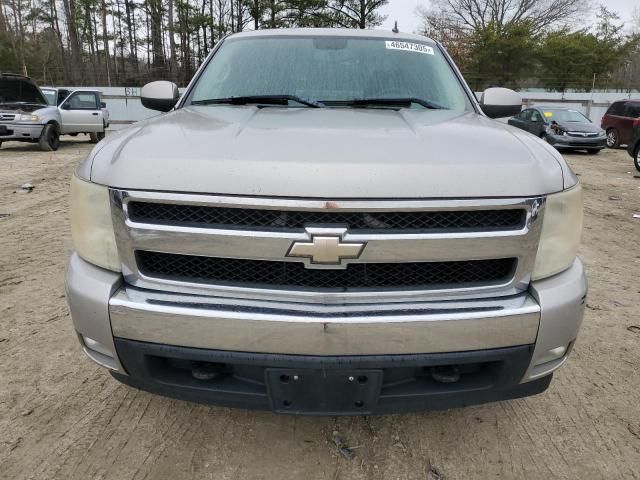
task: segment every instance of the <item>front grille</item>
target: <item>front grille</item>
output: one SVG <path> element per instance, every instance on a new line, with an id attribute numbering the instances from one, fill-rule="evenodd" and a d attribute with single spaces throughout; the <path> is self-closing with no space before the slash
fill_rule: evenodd
<path id="1" fill-rule="evenodd" d="M 137 251 L 137 261 L 139 269 L 146 276 L 186 282 L 241 286 L 257 288 L 303 288 L 338 291 L 353 289 L 406 288 L 413 289 L 499 284 L 506 282 L 512 277 L 516 266 L 516 258 L 466 261 L 403 263 L 354 263 L 341 270 L 307 269 L 302 263 L 294 262 L 252 260 L 206 257 L 145 251 Z"/>
<path id="2" fill-rule="evenodd" d="M 576 132 L 567 132 L 569 136 L 577 137 L 581 137 L 590 138 L 596 137 L 600 134 L 596 133 Z"/>
<path id="3" fill-rule="evenodd" d="M 136 201 L 128 203 L 128 215 L 133 222 L 169 225 L 220 228 L 284 229 L 292 230 L 315 224 L 322 225 L 333 224 L 346 226 L 351 230 L 386 230 L 451 231 L 476 231 L 513 230 L 523 228 L 526 217 L 525 209 L 429 211 L 397 212 L 399 211 L 370 212 L 289 211 L 218 207 L 178 204 L 168 204 Z"/>
<path id="4" fill-rule="evenodd" d="M 14 121 L 16 117 L 16 115 L 14 114 L 0 114 L 0 121 L 5 122 Z"/>

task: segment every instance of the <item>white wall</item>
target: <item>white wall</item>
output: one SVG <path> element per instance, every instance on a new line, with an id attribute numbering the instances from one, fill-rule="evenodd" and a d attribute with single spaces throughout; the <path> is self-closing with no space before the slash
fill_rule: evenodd
<path id="1" fill-rule="evenodd" d="M 570 106 L 589 116 L 594 123 L 599 124 L 602 117 L 610 104 L 617 100 L 628 99 L 629 95 L 621 93 L 568 93 L 564 94 L 551 92 L 522 92 L 523 102 L 525 106 L 542 105 Z M 117 124 L 128 123 L 145 119 L 159 114 L 160 113 L 144 108 L 140 103 L 140 87 L 95 87 L 101 91 L 103 100 L 107 105 L 113 126 L 117 128 Z M 181 89 L 181 94 L 185 89 Z"/>

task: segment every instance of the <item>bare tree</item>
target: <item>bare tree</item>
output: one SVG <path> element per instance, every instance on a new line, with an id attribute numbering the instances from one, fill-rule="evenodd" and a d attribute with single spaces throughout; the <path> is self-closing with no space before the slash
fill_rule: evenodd
<path id="1" fill-rule="evenodd" d="M 566 25 L 578 19 L 578 15 L 588 9 L 590 0 L 431 0 L 431 9 L 423 8 L 418 11 L 423 18 L 439 14 L 476 31 L 486 29 L 490 24 L 499 31 L 508 26 L 525 22 L 530 24 L 534 33 L 539 33 L 555 25 Z"/>
<path id="2" fill-rule="evenodd" d="M 174 23 L 174 0 L 168 0 L 168 8 L 167 17 L 168 15 L 167 27 L 169 38 L 170 55 L 169 64 L 169 69 L 173 74 L 175 67 L 174 63 L 176 58 L 175 32 Z"/>
<path id="3" fill-rule="evenodd" d="M 388 4 L 388 0 L 331 0 L 326 3 L 325 8 L 329 11 L 326 15 L 333 20 L 336 25 L 346 28 L 356 28 L 363 29 L 374 26 L 377 26 L 383 23 L 386 17 L 379 14 L 378 11 L 384 5 Z"/>
<path id="4" fill-rule="evenodd" d="M 163 6 L 161 0 L 145 0 L 146 7 L 149 19 L 150 37 L 153 56 L 153 65 L 160 72 L 164 72 L 165 60 L 163 46 L 162 23 L 163 25 Z"/>
<path id="5" fill-rule="evenodd" d="M 439 12 L 432 12 L 423 7 L 419 7 L 415 13 L 421 18 L 422 22 L 418 29 L 418 33 L 437 41 L 446 46 L 448 52 L 454 59 L 458 67 L 464 71 L 468 66 L 471 60 L 471 54 L 473 31 L 459 19 L 450 17 Z"/>
<path id="6" fill-rule="evenodd" d="M 77 82 L 82 75 L 81 58 L 81 52 L 77 27 L 76 20 L 77 15 L 76 13 L 75 0 L 63 0 L 63 4 L 64 8 L 71 54 L 70 71 L 70 82 Z"/>

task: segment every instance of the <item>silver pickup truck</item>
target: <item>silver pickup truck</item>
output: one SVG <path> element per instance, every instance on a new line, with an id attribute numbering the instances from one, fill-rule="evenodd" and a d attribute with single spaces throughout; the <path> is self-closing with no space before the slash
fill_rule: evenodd
<path id="1" fill-rule="evenodd" d="M 114 133 L 94 148 L 72 179 L 72 225 L 74 245 L 66 273 L 66 290 L 74 326 L 86 354 L 126 384 L 152 392 L 193 401 L 308 415 L 352 415 L 445 408 L 515 398 L 543 392 L 574 346 L 584 312 L 587 285 L 582 264 L 576 256 L 582 229 L 582 187 L 559 153 L 532 135 L 489 118 L 510 116 L 521 109 L 520 97 L 509 89 L 488 89 L 478 102 L 442 46 L 421 36 L 378 31 L 320 30 L 252 31 L 227 37 L 210 54 L 180 99 L 175 84 L 157 81 L 142 88 L 143 105 L 166 113 Z"/>
<path id="2" fill-rule="evenodd" d="M 96 143 L 103 139 L 108 122 L 98 91 L 87 89 L 75 89 L 58 105 L 49 103 L 46 96 L 30 78 L 21 75 L 0 73 L 0 146 L 6 141 L 37 142 L 43 151 L 58 150 L 60 135 L 66 134 L 75 135 L 82 133 L 88 134 L 92 143 Z"/>

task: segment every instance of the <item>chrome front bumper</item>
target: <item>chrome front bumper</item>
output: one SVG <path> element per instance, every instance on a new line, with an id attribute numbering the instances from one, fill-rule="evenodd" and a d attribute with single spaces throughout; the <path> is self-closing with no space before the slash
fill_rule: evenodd
<path id="1" fill-rule="evenodd" d="M 536 344 L 531 364 L 522 381 L 534 380 L 550 373 L 564 362 L 567 356 L 544 363 L 540 362 L 553 348 L 573 345 L 582 319 L 587 288 L 582 263 L 577 259 L 570 269 L 549 279 L 532 283 L 528 292 L 513 296 L 493 299 L 359 305 L 319 305 L 245 300 L 149 291 L 124 285 L 120 274 L 105 271 L 89 264 L 73 254 L 69 261 L 66 277 L 66 288 L 73 322 L 87 354 L 95 361 L 121 374 L 126 374 L 115 350 L 114 337 L 165 345 L 241 352 L 328 356 L 414 354 L 473 351 Z M 99 343 L 101 352 L 91 348 L 83 337 Z"/>
<path id="2" fill-rule="evenodd" d="M 39 138 L 45 125 L 35 124 L 8 124 L 4 123 L 0 125 L 4 126 L 9 133 L 5 135 L 0 133 L 0 141 L 32 140 Z"/>

